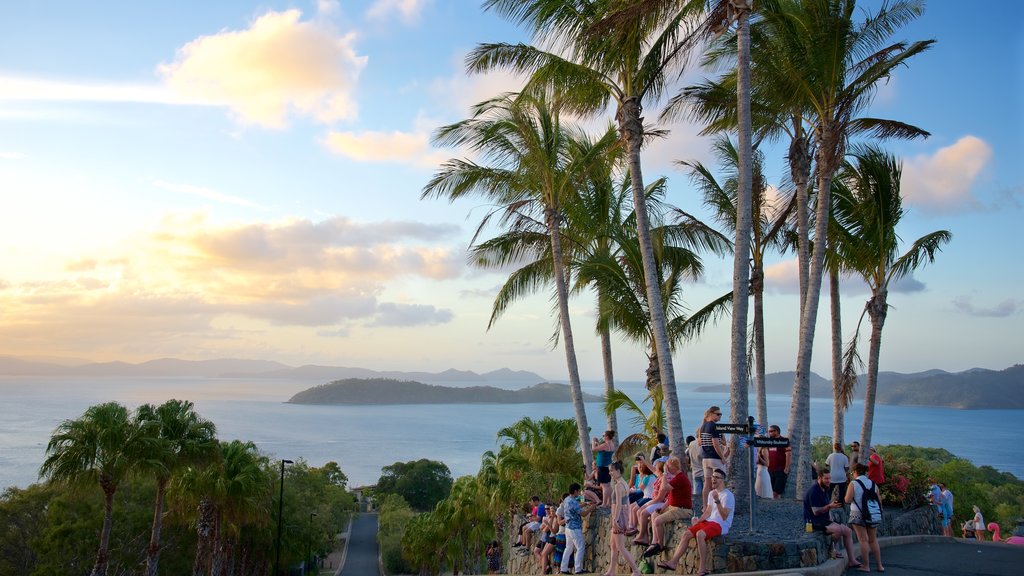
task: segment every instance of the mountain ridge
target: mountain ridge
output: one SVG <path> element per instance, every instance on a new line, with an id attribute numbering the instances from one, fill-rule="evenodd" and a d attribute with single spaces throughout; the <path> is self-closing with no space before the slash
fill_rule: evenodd
<path id="1" fill-rule="evenodd" d="M 487 386 L 455 387 L 425 384 L 420 382 L 380 378 L 368 379 L 351 378 L 318 385 L 295 394 L 286 402 L 294 404 L 342 405 L 433 404 L 501 403 L 530 403 L 569 402 L 570 394 L 568 385 L 555 383 L 543 382 L 522 389 L 510 390 Z M 584 402 L 597 402 L 603 399 L 599 396 L 583 393 Z"/>

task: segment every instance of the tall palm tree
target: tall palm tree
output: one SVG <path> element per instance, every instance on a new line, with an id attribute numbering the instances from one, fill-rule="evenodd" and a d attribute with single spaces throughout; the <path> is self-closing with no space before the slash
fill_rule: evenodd
<path id="1" fill-rule="evenodd" d="M 121 483 L 142 464 L 148 464 L 156 446 L 153 427 L 148 422 L 135 419 L 124 406 L 114 401 L 89 407 L 78 419 L 64 421 L 57 427 L 46 448 L 46 457 L 40 469 L 40 477 L 56 483 L 78 486 L 98 483 L 104 494 L 104 513 L 99 545 L 91 576 L 106 576 L 109 559 L 109 540 L 113 523 L 113 507 L 114 497 Z"/>
<path id="2" fill-rule="evenodd" d="M 149 546 L 147 550 L 147 576 L 157 576 L 161 535 L 167 488 L 172 476 L 185 466 L 211 458 L 217 453 L 216 426 L 211 421 L 203 419 L 196 413 L 193 402 L 173 399 L 159 406 L 148 404 L 140 406 L 137 411 L 139 419 L 150 422 L 155 426 L 157 435 L 156 444 L 158 449 L 154 455 L 159 464 L 156 470 L 157 490 Z"/>
<path id="3" fill-rule="evenodd" d="M 434 136 L 435 143 L 466 147 L 484 157 L 485 165 L 468 160 L 450 159 L 423 189 L 422 197 L 447 197 L 450 201 L 470 195 L 482 195 L 498 207 L 484 219 L 477 231 L 478 235 L 497 211 L 502 223 L 517 231 L 537 221 L 544 222 L 551 255 L 560 324 L 581 448 L 588 471 L 593 467 L 593 459 L 568 306 L 569 292 L 561 235 L 562 206 L 566 198 L 575 194 L 584 174 L 615 145 L 615 140 L 607 136 L 596 143 L 589 142 L 585 133 L 561 122 L 562 102 L 543 95 L 531 94 L 507 94 L 476 105 L 472 118 L 440 128 Z"/>
<path id="4" fill-rule="evenodd" d="M 887 296 L 891 283 L 905 277 L 924 264 L 934 262 L 935 255 L 953 236 L 946 230 L 935 231 L 916 239 L 903 255 L 899 253 L 900 239 L 896 230 L 904 214 L 900 192 L 901 166 L 896 158 L 875 147 L 856 148 L 851 155 L 855 161 L 846 163 L 839 177 L 844 186 L 838 188 L 836 221 L 841 225 L 841 240 L 838 247 L 848 268 L 864 279 L 871 290 L 871 295 L 861 316 L 868 315 L 871 325 L 864 417 L 860 440 L 863 447 L 870 447 L 873 422 L 882 332 L 888 311 Z M 857 347 L 855 338 L 850 348 Z"/>
<path id="5" fill-rule="evenodd" d="M 638 234 L 644 263 L 645 292 L 649 305 L 665 399 L 670 443 L 675 450 L 684 445 L 667 325 L 658 280 L 650 225 L 645 203 L 645 189 L 641 166 L 641 147 L 646 138 L 658 131 L 645 127 L 642 115 L 643 104 L 657 101 L 685 63 L 687 44 L 678 41 L 685 31 L 684 24 L 694 11 L 682 11 L 667 17 L 664 12 L 654 11 L 597 34 L 592 29 L 622 6 L 615 0 L 488 0 L 483 4 L 513 21 L 530 26 L 539 46 L 501 43 L 482 44 L 466 58 L 469 72 L 483 72 L 501 68 L 531 75 L 527 89 L 552 89 L 565 96 L 572 112 L 590 115 L 604 113 L 609 105 L 614 107 L 619 136 L 625 146 Z"/>

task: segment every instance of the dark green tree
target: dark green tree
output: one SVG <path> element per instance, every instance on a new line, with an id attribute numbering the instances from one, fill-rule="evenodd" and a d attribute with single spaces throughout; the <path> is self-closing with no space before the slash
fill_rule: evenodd
<path id="1" fill-rule="evenodd" d="M 427 459 L 421 459 L 416 461 L 404 462 L 397 462 L 382 469 L 382 474 L 377 483 L 377 493 L 382 494 L 395 494 L 404 498 L 413 509 L 420 511 L 431 511 L 437 503 L 449 495 L 453 482 L 450 470 L 444 463 Z"/>

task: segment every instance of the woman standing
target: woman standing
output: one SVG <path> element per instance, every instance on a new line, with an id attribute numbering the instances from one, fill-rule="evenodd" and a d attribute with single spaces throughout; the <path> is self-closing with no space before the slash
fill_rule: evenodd
<path id="1" fill-rule="evenodd" d="M 764 448 L 757 448 L 757 473 L 755 481 L 755 491 L 757 496 L 761 498 L 772 499 L 773 493 L 770 476 L 768 470 L 768 451 Z"/>
<path id="2" fill-rule="evenodd" d="M 845 499 L 846 504 L 851 504 L 850 523 L 853 527 L 857 537 L 860 549 L 862 566 L 858 570 L 864 572 L 870 572 L 870 554 L 874 553 L 879 571 L 884 571 L 877 536 L 876 524 L 871 522 L 871 515 L 869 511 L 862 509 L 865 491 L 874 491 L 877 498 L 877 491 L 875 483 L 867 477 L 867 466 L 859 463 L 853 467 L 853 481 L 849 483 Z"/>
<path id="3" fill-rule="evenodd" d="M 973 521 L 975 537 L 978 540 L 984 540 L 984 533 L 986 529 L 986 525 L 981 511 L 979 507 L 975 505 L 973 508 L 974 514 Z"/>
<path id="4" fill-rule="evenodd" d="M 610 547 L 609 565 L 603 576 L 613 576 L 619 560 L 620 553 L 631 569 L 633 576 L 637 576 L 641 574 L 634 558 L 625 545 L 625 533 L 629 527 L 629 489 L 622 477 L 623 467 L 621 461 L 615 461 L 610 465 L 611 487 L 611 514 L 610 518 L 611 532 L 609 537 Z"/>

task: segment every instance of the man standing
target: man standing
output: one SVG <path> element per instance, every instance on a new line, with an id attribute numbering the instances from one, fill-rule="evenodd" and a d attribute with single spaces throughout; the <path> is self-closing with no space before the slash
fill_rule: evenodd
<path id="1" fill-rule="evenodd" d="M 687 452 L 690 461 L 693 478 L 692 485 L 692 492 L 694 496 L 703 496 L 704 479 L 703 464 L 703 451 L 698 441 L 694 437 L 689 437 Z"/>
<path id="2" fill-rule="evenodd" d="M 578 499 L 581 487 L 578 483 L 574 483 L 569 486 L 569 494 L 564 501 L 562 506 L 565 522 L 566 545 L 562 557 L 560 568 L 561 574 L 569 574 L 569 558 L 573 557 L 575 574 L 579 574 L 584 572 L 583 564 L 585 547 L 582 525 L 582 515 L 590 512 L 589 507 L 585 512 L 581 507 Z"/>
<path id="3" fill-rule="evenodd" d="M 735 508 L 735 499 L 733 493 L 725 487 L 726 473 L 722 470 L 716 469 L 706 478 L 714 487 L 710 492 L 702 514 L 696 523 L 685 531 L 671 558 L 668 562 L 658 563 L 659 567 L 672 572 L 676 571 L 680 560 L 685 553 L 691 540 L 696 539 L 699 557 L 698 574 L 707 574 L 708 553 L 707 540 L 720 535 L 726 535 L 731 527 Z"/>
<path id="4" fill-rule="evenodd" d="M 869 447 L 868 467 L 867 476 L 871 481 L 880 486 L 885 483 L 884 464 L 882 457 L 877 453 L 875 447 Z"/>
<path id="5" fill-rule="evenodd" d="M 940 496 L 940 504 L 939 508 L 942 514 L 942 526 L 944 535 L 952 537 L 952 522 L 954 498 L 952 493 L 943 482 L 939 482 L 937 486 L 941 489 Z M 984 525 L 980 528 L 984 529 Z"/>
<path id="6" fill-rule="evenodd" d="M 852 533 L 851 529 L 847 526 L 831 521 L 829 512 L 843 508 L 843 503 L 837 498 L 831 498 L 830 473 L 824 472 L 818 476 L 816 483 L 808 490 L 804 498 L 804 515 L 805 521 L 810 523 L 814 530 L 829 534 L 835 540 L 841 539 L 846 550 L 847 562 L 847 568 L 859 568 L 861 565 L 855 561 Z"/>
<path id="7" fill-rule="evenodd" d="M 784 447 L 774 447 L 763 448 L 768 453 L 768 470 L 771 482 L 774 499 L 780 499 L 785 490 L 791 465 L 791 449 L 788 445 Z M 771 425 L 768 432 L 769 438 L 777 439 L 781 438 L 781 431 L 779 425 Z"/>
<path id="8" fill-rule="evenodd" d="M 857 440 L 851 443 L 851 452 L 849 458 L 849 469 L 852 470 L 856 464 L 861 463 L 860 456 L 860 444 Z"/>
<path id="9" fill-rule="evenodd" d="M 677 520 L 687 520 L 693 517 L 692 502 L 692 490 L 687 474 L 682 473 L 679 457 L 672 456 L 666 463 L 668 471 L 672 476 L 669 481 L 670 489 L 666 502 L 667 506 L 652 522 L 652 542 L 643 555 L 647 557 L 653 556 L 665 549 L 662 543 L 664 532 L 664 526 Z"/>

